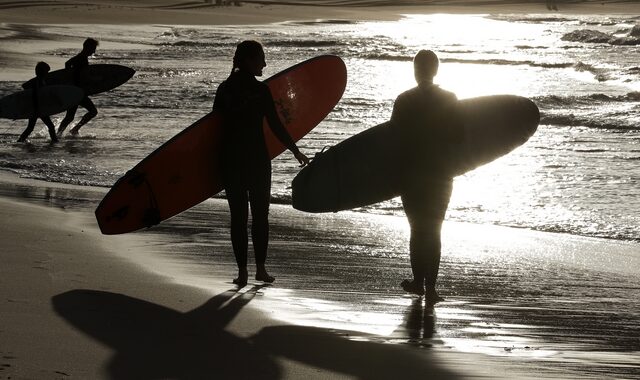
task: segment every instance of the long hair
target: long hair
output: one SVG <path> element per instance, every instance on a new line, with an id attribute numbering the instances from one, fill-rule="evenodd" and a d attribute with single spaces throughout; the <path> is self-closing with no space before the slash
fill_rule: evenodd
<path id="1" fill-rule="evenodd" d="M 245 40 L 238 44 L 234 53 L 233 62 L 232 73 L 238 69 L 241 69 L 244 62 L 248 59 L 254 58 L 263 52 L 263 47 L 261 43 L 257 41 L 253 40 Z"/>

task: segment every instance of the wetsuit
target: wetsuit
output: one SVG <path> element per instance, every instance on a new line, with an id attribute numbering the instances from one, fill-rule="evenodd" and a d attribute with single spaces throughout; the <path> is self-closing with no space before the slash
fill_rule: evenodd
<path id="1" fill-rule="evenodd" d="M 34 128 L 38 118 L 39 118 L 44 122 L 47 127 L 52 141 L 58 141 L 55 132 L 55 127 L 49 116 L 43 115 L 38 115 L 39 108 L 38 95 L 39 89 L 46 85 L 43 77 L 36 77 L 33 82 L 32 91 L 32 100 L 34 107 L 35 112 L 35 116 L 29 119 L 27 128 L 23 132 L 19 138 L 17 142 L 21 142 L 25 141 L 32 132 Z"/>
<path id="2" fill-rule="evenodd" d="M 292 152 L 297 153 L 298 149 L 278 117 L 273 98 L 267 85 L 259 81 L 251 74 L 241 71 L 235 71 L 217 89 L 213 109 L 221 112 L 224 119 L 224 136 L 222 165 L 226 196 L 229 204 L 231 217 L 231 237 L 235 257 L 239 267 L 246 267 L 248 239 L 247 233 L 248 215 L 248 202 L 251 206 L 252 224 L 252 240 L 257 264 L 264 264 L 266 260 L 269 230 L 268 219 L 271 183 L 271 161 L 265 143 L 263 128 L 263 121 L 266 116 L 269 126 L 279 140 Z"/>
<path id="3" fill-rule="evenodd" d="M 59 133 L 63 131 L 73 120 L 79 105 L 86 109 L 88 112 L 77 125 L 81 126 L 97 115 L 97 110 L 94 104 L 88 96 L 84 96 L 84 97 L 79 104 L 67 110 L 66 114 L 60 125 L 60 129 Z M 83 69 L 89 66 L 88 57 L 81 53 L 68 60 L 65 64 L 65 69 L 72 69 L 73 80 L 73 84 L 82 88 L 81 83 L 81 77 Z"/>
<path id="4" fill-rule="evenodd" d="M 410 249 L 411 266 L 415 281 L 426 280 L 426 289 L 434 289 L 439 269 L 441 250 L 440 232 L 452 191 L 452 177 L 447 173 L 444 153 L 452 144 L 462 139 L 462 130 L 454 116 L 453 108 L 457 101 L 456 95 L 440 88 L 436 85 L 429 84 L 413 88 L 399 95 L 394 104 L 390 125 L 394 130 L 402 151 L 398 153 L 405 167 L 400 179 L 402 203 L 411 228 Z"/>

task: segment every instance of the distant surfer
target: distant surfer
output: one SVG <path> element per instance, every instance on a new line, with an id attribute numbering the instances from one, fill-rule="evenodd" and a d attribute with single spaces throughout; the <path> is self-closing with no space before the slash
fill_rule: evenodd
<path id="1" fill-rule="evenodd" d="M 98 41 L 92 38 L 87 38 L 84 42 L 82 52 L 65 62 L 65 69 L 72 70 L 73 84 L 77 85 L 81 87 L 80 83 L 82 75 L 86 75 L 85 70 L 89 65 L 88 58 L 94 54 L 98 45 Z M 91 99 L 86 95 L 79 104 L 88 111 L 74 127 L 69 131 L 73 135 L 77 135 L 80 128 L 97 115 L 97 110 Z M 57 136 L 61 137 L 66 128 L 74 119 L 78 105 L 68 109 L 58 129 Z"/>
<path id="2" fill-rule="evenodd" d="M 256 263 L 256 280 L 270 283 L 275 280 L 266 270 L 265 265 L 267 254 L 269 231 L 268 217 L 270 201 L 271 177 L 271 161 L 267 151 L 263 131 L 263 121 L 266 117 L 269 126 L 276 136 L 293 154 L 302 165 L 308 164 L 309 160 L 298 148 L 279 119 L 272 95 L 267 85 L 256 79 L 266 66 L 264 50 L 260 42 L 248 40 L 237 45 L 233 60 L 233 67 L 230 76 L 218 86 L 212 109 L 221 111 L 224 122 L 223 162 L 222 162 L 226 196 L 228 201 L 231 217 L 231 240 L 239 272 L 238 277 L 232 281 L 239 286 L 245 286 L 248 280 L 247 261 L 248 239 L 248 209 L 250 204 L 252 219 L 251 234 Z"/>
<path id="3" fill-rule="evenodd" d="M 38 62 L 35 67 L 35 72 L 36 76 L 32 90 L 33 95 L 32 99 L 36 116 L 28 119 L 28 126 L 21 135 L 18 140 L 18 142 L 24 142 L 32 132 L 39 117 L 42 120 L 48 129 L 51 140 L 54 143 L 58 141 L 55 131 L 55 127 L 49 116 L 45 115 L 39 115 L 39 108 L 38 93 L 40 88 L 46 86 L 45 77 L 50 70 L 50 66 L 44 62 Z"/>
<path id="4" fill-rule="evenodd" d="M 402 147 L 403 163 L 407 169 L 401 180 L 401 200 L 410 225 L 410 257 L 413 279 L 401 281 L 401 287 L 407 292 L 418 295 L 425 295 L 426 302 L 433 304 L 443 300 L 436 291 L 436 282 L 438 274 L 441 254 L 441 229 L 452 191 L 453 178 L 442 170 L 442 152 L 446 147 L 462 138 L 460 129 L 455 127 L 455 115 L 453 108 L 457 101 L 455 94 L 442 89 L 432 82 L 438 71 L 439 61 L 435 53 L 429 50 L 420 50 L 414 58 L 414 73 L 418 86 L 399 95 L 395 101 L 390 124 Z M 414 174 L 426 171 L 432 173 L 427 177 Z"/>

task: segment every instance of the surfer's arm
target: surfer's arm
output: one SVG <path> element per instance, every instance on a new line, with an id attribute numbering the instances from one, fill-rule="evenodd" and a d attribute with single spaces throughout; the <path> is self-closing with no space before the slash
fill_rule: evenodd
<path id="1" fill-rule="evenodd" d="M 265 85 L 266 97 L 267 101 L 266 108 L 266 116 L 269 126 L 279 140 L 292 152 L 294 156 L 302 166 L 308 165 L 310 161 L 306 155 L 300 151 L 283 124 L 282 123 L 278 115 L 273 98 L 269 89 Z"/>
<path id="2" fill-rule="evenodd" d="M 213 101 L 212 111 L 214 111 L 221 108 L 222 102 L 223 83 L 218 88 L 214 97 L 214 103 Z"/>
<path id="3" fill-rule="evenodd" d="M 35 114 L 38 115 L 39 111 L 38 93 L 40 88 L 43 86 L 43 82 L 42 84 L 41 81 L 37 76 L 32 87 L 32 100 L 34 108 Z"/>
<path id="4" fill-rule="evenodd" d="M 38 91 L 39 87 L 40 86 L 36 85 L 32 87 L 32 100 L 34 108 L 35 114 L 38 115 L 39 108 L 38 99 Z"/>
<path id="5" fill-rule="evenodd" d="M 395 128 L 402 127 L 406 127 L 409 121 L 408 117 L 410 113 L 407 106 L 407 102 L 401 93 L 401 95 L 397 97 L 394 103 L 390 120 L 393 122 L 389 124 Z"/>
<path id="6" fill-rule="evenodd" d="M 281 121 L 278 115 L 273 98 L 269 89 L 265 85 L 265 114 L 270 128 L 278 139 L 296 156 L 299 152 L 298 148 Z"/>
<path id="7" fill-rule="evenodd" d="M 464 131 L 463 123 L 458 105 L 458 101 L 457 97 L 454 93 L 448 92 L 449 97 L 447 100 L 445 108 L 443 111 L 444 116 L 449 120 L 449 123 L 442 123 L 448 126 L 446 133 L 447 140 L 451 143 L 461 143 L 464 139 Z"/>

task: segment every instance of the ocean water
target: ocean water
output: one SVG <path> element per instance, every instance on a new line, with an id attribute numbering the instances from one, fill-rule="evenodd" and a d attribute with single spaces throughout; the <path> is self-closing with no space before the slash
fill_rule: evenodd
<path id="1" fill-rule="evenodd" d="M 227 77 L 236 43 L 244 39 L 258 39 L 265 45 L 267 60 L 265 78 L 301 61 L 322 54 L 336 54 L 344 59 L 349 74 L 345 95 L 330 115 L 298 145 L 308 156 L 389 118 L 396 95 L 414 86 L 411 60 L 416 51 L 424 47 L 436 51 L 442 61 L 436 82 L 463 98 L 495 94 L 514 94 L 529 97 L 539 105 L 542 118 L 538 132 L 521 147 L 499 160 L 456 178 L 447 220 L 514 227 L 640 242 L 640 63 L 640 17 L 629 15 L 407 15 L 398 21 L 370 22 L 323 20 L 252 26 L 226 26 L 0 25 L 0 41 L 22 41 L 26 44 L 52 43 L 41 53 L 63 62 L 79 50 L 67 42 L 76 39 L 78 48 L 85 37 L 91 35 L 102 42 L 91 63 L 118 63 L 136 68 L 136 74 L 128 83 L 113 91 L 93 97 L 100 114 L 81 130 L 81 136 L 50 147 L 45 127 L 40 122 L 27 145 L 15 143 L 27 121 L 0 120 L 0 168 L 16 172 L 22 176 L 56 182 L 109 187 L 141 159 L 210 110 L 217 85 Z M 274 160 L 273 202 L 290 203 L 290 183 L 299 167 L 289 152 Z M 403 215 L 398 198 L 358 210 L 363 213 Z M 18 90 L 26 77 L 0 81 L 0 97 Z M 63 115 L 52 118 L 57 125 Z"/>

